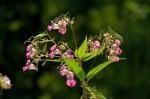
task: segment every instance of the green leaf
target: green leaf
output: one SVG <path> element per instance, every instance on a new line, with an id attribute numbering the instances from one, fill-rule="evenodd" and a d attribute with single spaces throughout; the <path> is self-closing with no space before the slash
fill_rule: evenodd
<path id="1" fill-rule="evenodd" d="M 83 80 L 85 78 L 85 74 L 84 70 L 80 67 L 79 63 L 77 62 L 73 59 L 64 59 L 65 63 L 75 74 L 80 80 Z"/>
<path id="2" fill-rule="evenodd" d="M 82 58 L 85 54 L 87 50 L 87 35 L 85 39 L 86 40 L 84 40 L 78 50 L 75 51 L 75 56 L 80 58 L 81 60 Z"/>
<path id="3" fill-rule="evenodd" d="M 88 91 L 90 95 L 89 99 L 106 99 L 106 97 L 100 92 L 98 92 L 95 88 L 87 87 L 86 88 Z"/>
<path id="4" fill-rule="evenodd" d="M 94 67 L 93 69 L 88 72 L 87 77 L 88 81 L 92 78 L 99 72 L 102 70 L 111 63 L 113 62 L 111 61 L 105 61 L 107 62 L 102 62 L 104 63 L 97 65 L 99 66 Z"/>
<path id="5" fill-rule="evenodd" d="M 86 53 L 83 57 L 83 61 L 87 61 L 97 56 L 98 55 L 102 54 L 102 53 L 105 48 L 105 46 L 102 46 L 99 50 L 88 53 Z"/>

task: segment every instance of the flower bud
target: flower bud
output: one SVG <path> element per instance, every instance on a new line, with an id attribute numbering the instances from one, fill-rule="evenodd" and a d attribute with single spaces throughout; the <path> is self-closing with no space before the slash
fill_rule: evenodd
<path id="1" fill-rule="evenodd" d="M 74 79 L 72 80 L 68 80 L 66 81 L 66 85 L 70 87 L 74 87 L 76 84 L 76 80 Z"/>
<path id="2" fill-rule="evenodd" d="M 112 60 L 110 61 L 117 62 L 121 59 L 120 58 L 116 56 L 113 56 L 109 58 Z"/>
<path id="3" fill-rule="evenodd" d="M 74 79 L 74 73 L 70 71 L 68 71 L 67 76 L 66 74 L 67 80 L 71 80 Z"/>
<path id="4" fill-rule="evenodd" d="M 92 43 L 94 43 L 94 48 L 100 48 L 100 42 L 97 40 L 96 40 Z"/>
<path id="5" fill-rule="evenodd" d="M 115 41 L 115 45 L 116 43 L 119 47 L 121 45 L 121 41 L 117 39 Z"/>
<path id="6" fill-rule="evenodd" d="M 57 46 L 55 43 L 50 49 L 50 51 L 52 51 L 56 50 Z"/>
<path id="7" fill-rule="evenodd" d="M 122 53 L 122 49 L 121 49 L 118 47 L 115 51 L 117 55 L 120 55 Z"/>
<path id="8" fill-rule="evenodd" d="M 50 31 L 53 29 L 52 25 L 50 23 L 47 27 L 47 30 Z"/>
<path id="9" fill-rule="evenodd" d="M 61 76 L 65 76 L 67 74 L 68 70 L 65 65 L 62 65 L 59 70 L 61 70 L 59 72 Z"/>
<path id="10" fill-rule="evenodd" d="M 31 51 L 33 47 L 32 44 L 30 44 L 26 47 L 26 51 Z"/>

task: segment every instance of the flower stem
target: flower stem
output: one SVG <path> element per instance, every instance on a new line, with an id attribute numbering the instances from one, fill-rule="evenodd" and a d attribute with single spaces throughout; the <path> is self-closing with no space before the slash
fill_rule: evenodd
<path id="1" fill-rule="evenodd" d="M 82 81 L 83 93 L 83 99 L 88 99 L 87 96 L 87 91 L 86 86 L 87 88 L 87 82 L 86 84 L 85 80 Z"/>
<path id="2" fill-rule="evenodd" d="M 72 33 L 73 33 L 73 37 L 76 48 L 77 48 L 77 43 L 74 31 L 72 25 L 73 24 L 70 24 Z"/>

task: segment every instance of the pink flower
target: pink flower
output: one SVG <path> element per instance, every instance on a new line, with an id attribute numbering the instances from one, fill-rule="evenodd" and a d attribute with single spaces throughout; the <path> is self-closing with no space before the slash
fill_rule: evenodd
<path id="1" fill-rule="evenodd" d="M 53 51 L 49 53 L 49 56 L 52 60 L 55 56 L 55 53 Z"/>
<path id="2" fill-rule="evenodd" d="M 48 25 L 47 28 L 48 31 L 54 30 L 58 30 L 59 33 L 63 35 L 67 32 L 67 25 L 68 25 L 70 21 L 66 19 L 61 19 L 53 23 L 52 21 L 51 24 Z"/>
<path id="3" fill-rule="evenodd" d="M 110 60 L 114 62 L 117 62 L 121 59 L 117 56 L 112 56 L 111 58 L 110 56 Z"/>
<path id="4" fill-rule="evenodd" d="M 33 70 L 38 71 L 38 70 L 37 66 L 36 66 L 29 61 L 31 60 L 27 60 L 26 64 L 23 68 L 23 72 L 26 72 L 28 70 Z"/>
<path id="5" fill-rule="evenodd" d="M 67 28 L 66 27 L 63 27 L 59 28 L 59 34 L 60 32 L 63 36 L 67 31 Z"/>
<path id="6" fill-rule="evenodd" d="M 67 80 L 71 80 L 74 79 L 74 73 L 70 71 L 68 71 L 67 76 L 66 74 Z"/>
<path id="7" fill-rule="evenodd" d="M 93 40 L 90 44 L 90 51 L 95 51 L 100 48 L 100 41 L 96 39 L 97 40 Z"/>
<path id="8" fill-rule="evenodd" d="M 66 85 L 70 87 L 74 87 L 76 84 L 76 80 L 74 79 L 70 80 L 68 80 L 66 81 Z"/>
<path id="9" fill-rule="evenodd" d="M 65 65 L 61 65 L 60 70 L 59 68 L 60 71 L 59 72 L 61 76 L 65 76 L 67 74 L 68 70 Z"/>
<path id="10" fill-rule="evenodd" d="M 67 82 L 66 80 L 66 85 L 70 87 L 74 87 L 76 84 L 76 80 L 74 78 L 74 73 L 73 72 L 69 70 L 70 69 L 65 66 L 67 65 L 61 65 L 60 69 L 59 70 L 60 75 L 62 76 L 66 76 Z"/>
<path id="11" fill-rule="evenodd" d="M 26 55 L 27 59 L 29 59 L 33 58 L 36 54 L 37 50 L 34 48 L 32 44 L 29 44 L 26 49 L 27 53 L 26 51 Z"/>
<path id="12" fill-rule="evenodd" d="M 50 51 L 53 51 L 57 49 L 57 45 L 55 43 L 50 49 Z"/>
<path id="13" fill-rule="evenodd" d="M 26 51 L 31 51 L 33 47 L 32 44 L 29 44 L 26 49 Z"/>
<path id="14" fill-rule="evenodd" d="M 116 50 L 115 48 L 115 52 L 118 56 L 119 55 L 122 53 L 122 49 L 120 49 L 119 46 Z"/>
<path id="15" fill-rule="evenodd" d="M 100 42 L 97 40 L 96 40 L 92 43 L 94 43 L 93 46 L 94 44 L 94 48 L 100 48 Z"/>
<path id="16" fill-rule="evenodd" d="M 50 23 L 47 27 L 47 30 L 50 31 L 53 29 L 52 25 Z"/>
<path id="17" fill-rule="evenodd" d="M 117 39 L 115 41 L 115 45 L 116 43 L 119 47 L 121 45 L 121 41 Z"/>
<path id="18" fill-rule="evenodd" d="M 74 54 L 72 50 L 67 50 L 63 55 L 68 58 L 74 58 Z"/>
<path id="19" fill-rule="evenodd" d="M 60 49 L 59 50 L 59 46 L 58 48 L 56 44 L 54 45 L 50 48 L 49 58 L 50 56 L 51 59 L 55 58 L 56 55 L 61 55 L 62 53 Z"/>

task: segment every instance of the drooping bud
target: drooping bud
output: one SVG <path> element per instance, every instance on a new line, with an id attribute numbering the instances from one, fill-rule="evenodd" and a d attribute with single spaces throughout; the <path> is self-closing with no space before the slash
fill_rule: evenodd
<path id="1" fill-rule="evenodd" d="M 66 85 L 70 87 L 74 87 L 76 84 L 76 80 L 74 79 L 70 80 L 68 80 L 66 81 Z"/>
<path id="2" fill-rule="evenodd" d="M 122 53 L 122 49 L 121 49 L 118 47 L 115 51 L 117 55 L 120 55 Z"/>
<path id="3" fill-rule="evenodd" d="M 100 48 L 100 42 L 97 40 L 96 40 L 92 43 L 94 43 L 94 48 Z"/>
<path id="4" fill-rule="evenodd" d="M 119 47 L 121 45 L 121 41 L 117 39 L 115 41 L 115 45 L 116 43 Z"/>
<path id="5" fill-rule="evenodd" d="M 59 68 L 59 72 L 61 76 L 65 76 L 67 74 L 68 70 L 65 65 L 61 65 L 60 70 Z"/>

